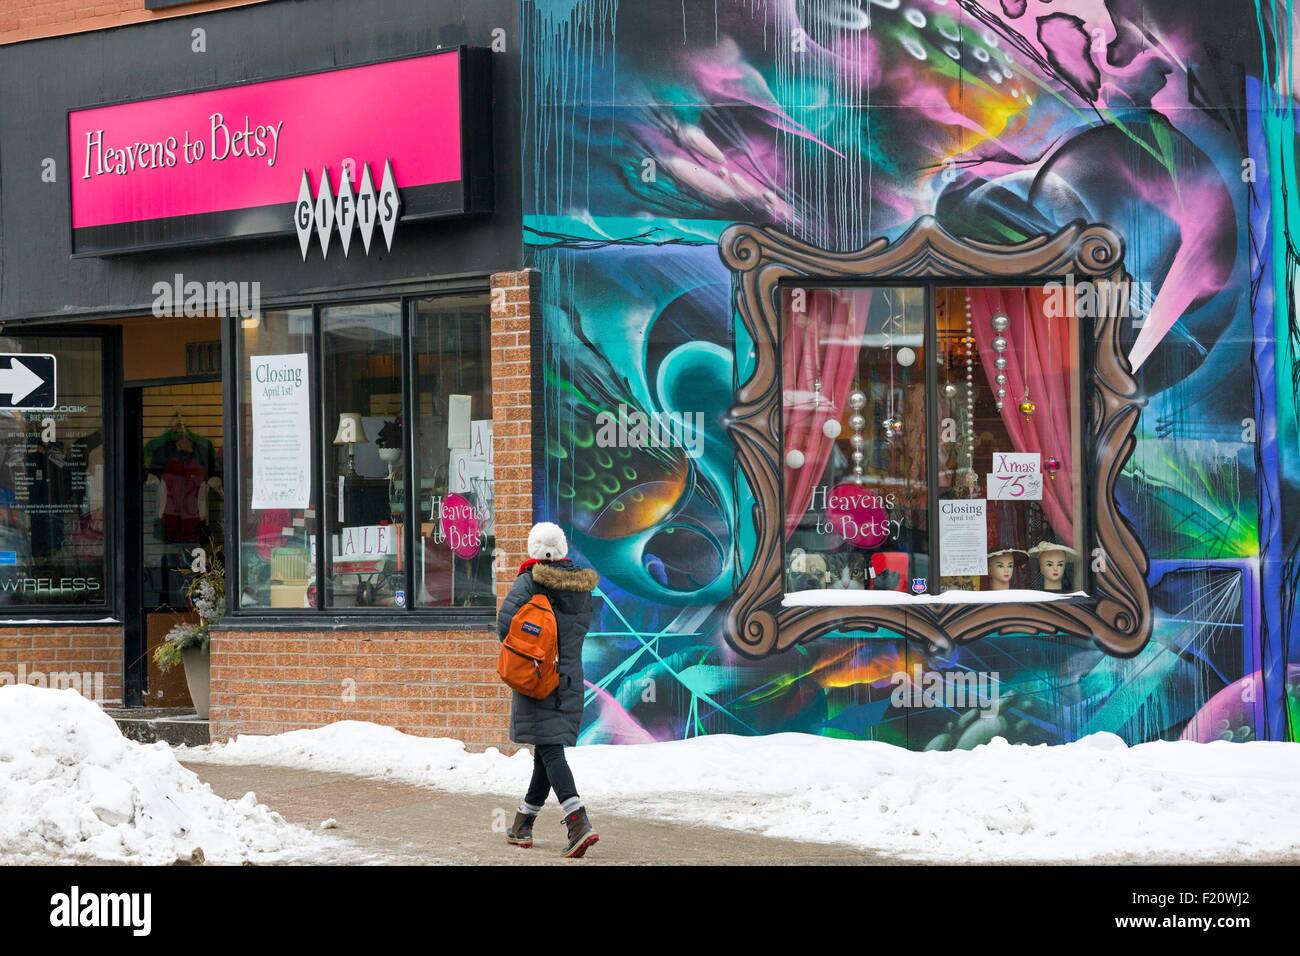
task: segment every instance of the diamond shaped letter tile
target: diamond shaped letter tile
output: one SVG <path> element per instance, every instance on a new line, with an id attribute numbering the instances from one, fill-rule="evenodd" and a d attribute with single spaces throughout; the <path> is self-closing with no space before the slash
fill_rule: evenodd
<path id="1" fill-rule="evenodd" d="M 316 230 L 323 257 L 327 258 L 331 231 L 334 224 L 334 208 L 333 197 L 327 168 L 322 168 L 322 175 L 316 198 Z"/>
<path id="2" fill-rule="evenodd" d="M 309 182 L 308 172 L 304 170 L 302 176 L 298 197 L 294 213 L 294 223 L 300 245 L 303 261 L 306 261 L 314 225 L 314 215 L 313 202 Z"/>

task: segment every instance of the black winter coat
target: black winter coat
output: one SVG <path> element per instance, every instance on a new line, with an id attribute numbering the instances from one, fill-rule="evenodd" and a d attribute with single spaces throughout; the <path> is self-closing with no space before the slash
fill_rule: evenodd
<path id="1" fill-rule="evenodd" d="M 511 740 L 523 744 L 556 744 L 574 747 L 581 724 L 585 691 L 582 664 L 582 649 L 592 616 L 592 591 L 598 583 L 598 576 L 594 570 L 579 567 L 569 560 L 534 563 L 518 575 L 499 612 L 498 621 L 499 639 L 504 639 L 516 611 L 536 593 L 546 593 L 556 614 L 559 651 L 559 687 L 545 699 L 530 698 L 514 690 L 511 713 Z"/>

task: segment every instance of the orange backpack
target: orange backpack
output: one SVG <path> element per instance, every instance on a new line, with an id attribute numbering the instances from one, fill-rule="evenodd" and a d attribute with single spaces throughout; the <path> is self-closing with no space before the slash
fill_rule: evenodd
<path id="1" fill-rule="evenodd" d="M 543 594 L 536 594 L 515 612 L 500 651 L 497 670 L 499 676 L 509 686 L 526 696 L 539 699 L 547 698 L 559 686 L 557 621 L 549 598 Z"/>

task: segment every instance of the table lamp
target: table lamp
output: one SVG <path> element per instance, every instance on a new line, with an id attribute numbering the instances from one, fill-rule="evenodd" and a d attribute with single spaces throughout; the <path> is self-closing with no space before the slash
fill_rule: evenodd
<path id="1" fill-rule="evenodd" d="M 355 468 L 355 443 L 367 443 L 369 440 L 364 433 L 362 417 L 359 413 L 351 412 L 340 413 L 338 429 L 333 444 L 347 446 L 348 464 L 347 477 L 358 477 Z"/>

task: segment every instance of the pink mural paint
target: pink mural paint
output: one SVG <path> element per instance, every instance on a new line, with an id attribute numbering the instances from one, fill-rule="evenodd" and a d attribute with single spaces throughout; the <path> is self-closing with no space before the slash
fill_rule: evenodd
<path id="1" fill-rule="evenodd" d="M 383 63 L 70 112 L 68 121 L 73 229 L 294 203 L 304 169 L 315 191 L 324 168 L 329 168 L 332 188 L 337 189 L 344 163 L 351 160 L 357 181 L 366 162 L 376 182 L 390 160 L 397 189 L 461 180 L 460 53 L 455 50 Z"/>
<path id="2" fill-rule="evenodd" d="M 482 548 L 483 536 L 477 519 L 474 505 L 461 495 L 449 494 L 443 498 L 441 506 L 441 523 L 444 536 L 450 550 L 457 556 L 463 558 L 471 558 L 476 556 Z"/>

